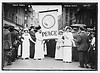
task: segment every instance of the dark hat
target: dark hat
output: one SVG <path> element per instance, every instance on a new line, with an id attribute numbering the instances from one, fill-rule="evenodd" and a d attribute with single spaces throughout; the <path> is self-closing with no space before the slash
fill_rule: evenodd
<path id="1" fill-rule="evenodd" d="M 39 26 L 34 28 L 38 30 L 42 28 Z"/>
<path id="2" fill-rule="evenodd" d="M 14 31 L 14 26 L 9 26 L 9 30 L 12 31 Z"/>
<path id="3" fill-rule="evenodd" d="M 9 27 L 8 23 L 7 25 L 6 23 L 3 27 L 3 28 L 8 29 Z"/>
<path id="4" fill-rule="evenodd" d="M 35 26 L 31 26 L 30 29 L 34 28 L 33 29 L 36 27 Z"/>

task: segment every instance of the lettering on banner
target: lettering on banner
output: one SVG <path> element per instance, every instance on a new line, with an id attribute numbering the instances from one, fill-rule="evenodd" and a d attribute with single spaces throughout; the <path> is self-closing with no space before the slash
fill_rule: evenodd
<path id="1" fill-rule="evenodd" d="M 57 36 L 57 31 L 45 31 L 47 32 L 42 32 L 42 37 L 49 36 Z"/>

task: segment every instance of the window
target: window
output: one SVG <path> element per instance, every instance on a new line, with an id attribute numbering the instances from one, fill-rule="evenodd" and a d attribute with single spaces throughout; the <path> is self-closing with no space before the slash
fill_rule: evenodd
<path id="1" fill-rule="evenodd" d="M 7 19 L 8 15 L 8 10 L 6 8 L 4 11 L 4 17 L 6 17 Z"/>
<path id="2" fill-rule="evenodd" d="M 16 15 L 15 21 L 17 24 L 17 17 Z"/>
<path id="3" fill-rule="evenodd" d="M 14 21 L 14 12 L 12 15 L 12 21 Z"/>

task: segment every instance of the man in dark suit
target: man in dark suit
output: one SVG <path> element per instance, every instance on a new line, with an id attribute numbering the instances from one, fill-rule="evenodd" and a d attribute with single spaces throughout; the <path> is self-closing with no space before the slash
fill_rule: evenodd
<path id="1" fill-rule="evenodd" d="M 11 56 L 6 54 L 8 53 L 8 51 L 9 53 L 12 47 L 11 38 L 11 34 L 9 30 L 8 31 L 9 26 L 7 25 L 6 24 L 3 28 L 3 62 L 2 60 L 3 64 L 2 62 L 3 66 L 6 66 L 4 65 L 6 60 L 8 62 L 7 65 L 11 65 Z"/>
<path id="2" fill-rule="evenodd" d="M 77 34 L 75 39 L 76 45 L 78 50 L 79 58 L 80 67 L 82 68 L 87 67 L 88 60 L 87 57 L 87 53 L 89 46 L 89 41 L 87 33 L 85 31 L 84 27 L 80 26 L 79 28 L 78 35 Z"/>
<path id="3" fill-rule="evenodd" d="M 12 46 L 14 49 L 13 54 L 12 61 L 16 61 L 14 60 L 17 59 L 18 47 L 18 41 L 17 43 L 18 39 L 19 41 L 18 32 L 14 30 L 14 26 L 10 26 L 10 29 L 9 29 L 11 33 Z"/>
<path id="4" fill-rule="evenodd" d="M 79 61 L 78 52 L 77 48 L 78 47 L 74 46 L 72 48 L 72 60 L 75 61 Z M 74 27 L 72 31 L 73 37 L 73 38 L 77 39 L 75 38 L 78 37 L 77 29 L 78 31 L 78 29 Z"/>

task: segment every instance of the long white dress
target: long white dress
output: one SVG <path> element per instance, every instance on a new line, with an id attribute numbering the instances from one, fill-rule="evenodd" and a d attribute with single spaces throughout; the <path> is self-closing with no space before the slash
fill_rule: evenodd
<path id="1" fill-rule="evenodd" d="M 64 35 L 64 44 L 63 57 L 63 61 L 66 62 L 72 62 L 72 44 L 73 36 L 71 32 L 65 32 Z"/>
<path id="2" fill-rule="evenodd" d="M 18 56 L 21 56 L 21 44 L 19 44 L 18 51 Z M 20 35 L 19 38 L 21 37 Z"/>
<path id="3" fill-rule="evenodd" d="M 47 47 L 46 43 L 43 43 L 44 55 L 47 55 Z"/>
<path id="4" fill-rule="evenodd" d="M 30 34 L 28 33 L 24 34 L 21 36 L 25 39 L 23 39 L 22 48 L 22 58 L 29 58 L 30 52 L 30 43 L 29 39 L 32 40 Z"/>
<path id="5" fill-rule="evenodd" d="M 55 55 L 55 59 L 63 59 L 63 49 L 62 45 L 63 47 L 63 42 L 62 35 L 58 35 L 58 39 L 56 45 L 56 50 Z"/>
<path id="6" fill-rule="evenodd" d="M 18 50 L 18 56 L 21 56 L 21 45 L 19 45 Z"/>
<path id="7" fill-rule="evenodd" d="M 43 59 L 44 57 L 43 42 L 42 41 L 42 34 L 38 32 L 34 35 L 36 35 L 36 39 L 35 48 L 35 52 L 34 59 Z"/>

